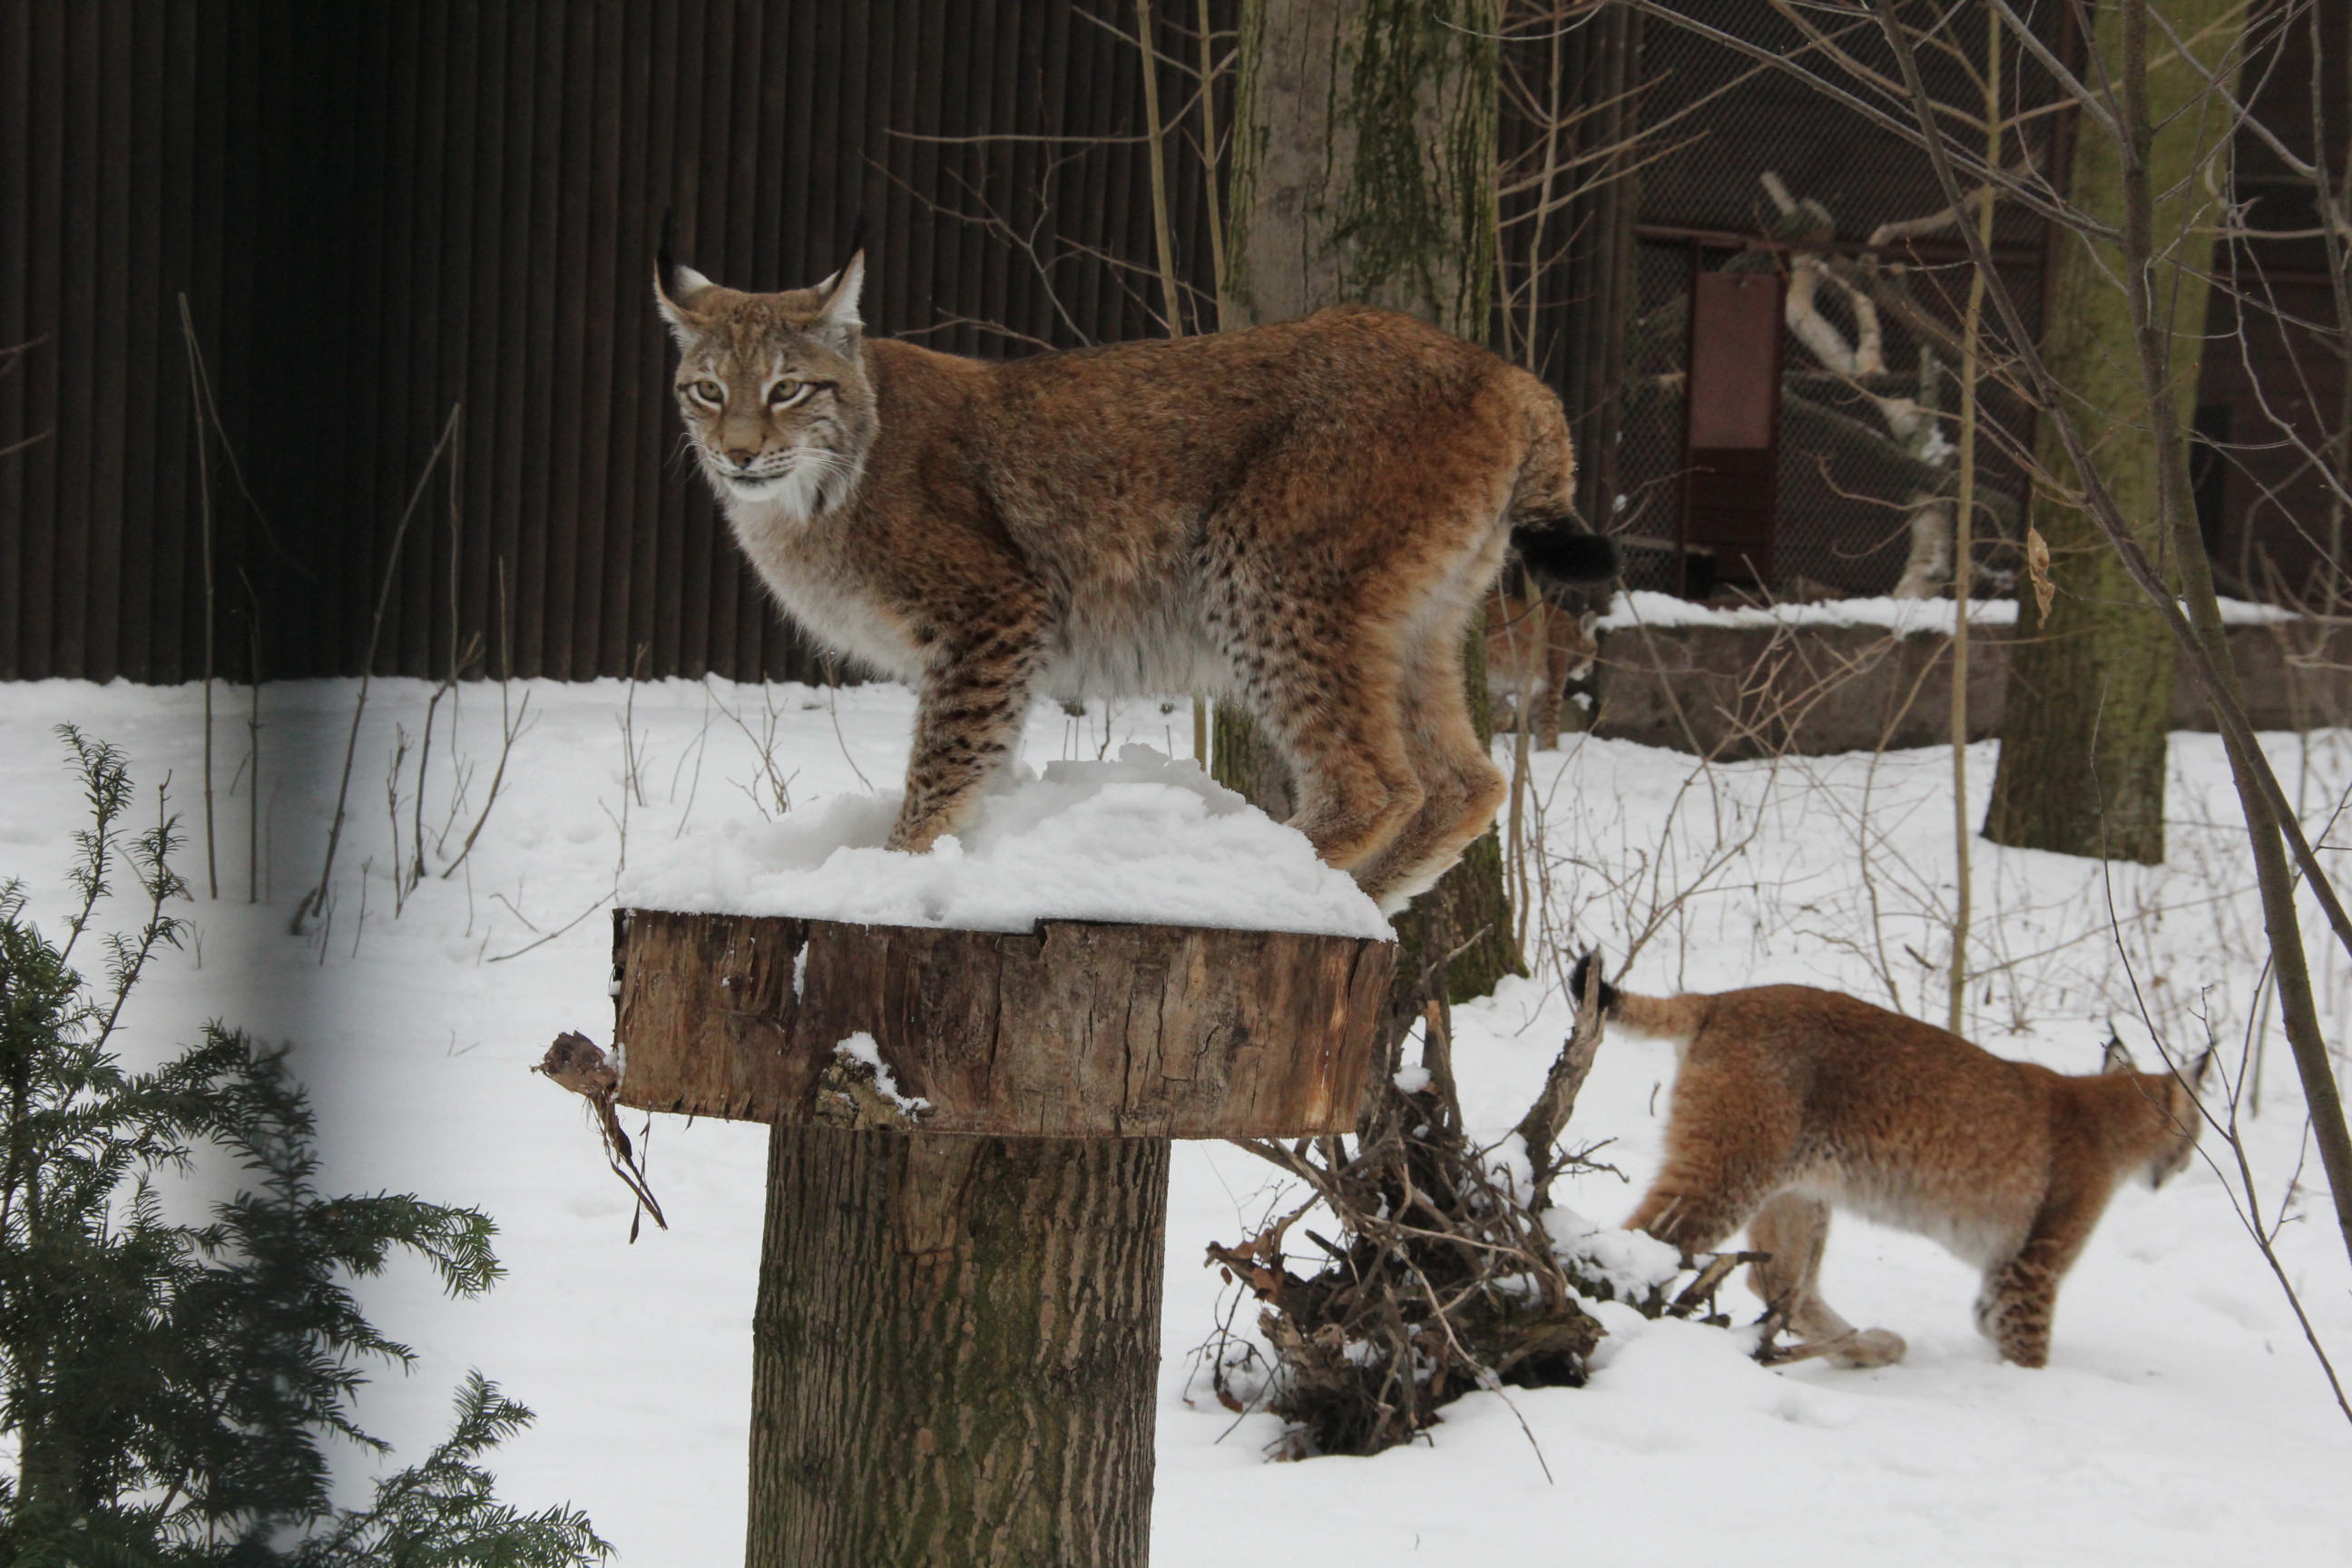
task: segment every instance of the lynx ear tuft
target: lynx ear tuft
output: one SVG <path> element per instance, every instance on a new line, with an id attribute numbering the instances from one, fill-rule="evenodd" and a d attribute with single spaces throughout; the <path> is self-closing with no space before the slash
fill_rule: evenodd
<path id="1" fill-rule="evenodd" d="M 2214 1067 L 2215 1050 L 2210 1046 L 2183 1074 L 2191 1096 L 2201 1097 Z"/>
<path id="2" fill-rule="evenodd" d="M 657 306 L 682 345 L 702 324 L 696 319 L 695 303 L 699 298 L 716 286 L 709 279 L 692 268 L 672 261 L 665 250 L 656 263 L 655 291 Z"/>
<path id="3" fill-rule="evenodd" d="M 865 253 L 860 248 L 838 272 L 816 287 L 829 291 L 814 324 L 816 330 L 846 344 L 861 331 L 864 323 L 859 310 L 865 268 Z"/>
<path id="4" fill-rule="evenodd" d="M 2129 1073 L 2137 1070 L 2135 1060 L 2111 1026 L 2110 1037 L 2103 1050 L 2102 1074 Z"/>

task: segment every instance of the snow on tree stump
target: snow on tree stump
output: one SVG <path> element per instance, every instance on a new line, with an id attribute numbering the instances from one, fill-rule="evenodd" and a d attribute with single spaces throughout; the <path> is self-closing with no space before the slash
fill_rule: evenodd
<path id="1" fill-rule="evenodd" d="M 1130 1568 L 1147 1562 L 1170 1140 L 1352 1132 L 1395 960 L 1391 942 L 1341 937 L 1051 920 L 1025 934 L 861 925 L 786 918 L 619 911 L 615 923 L 617 1104 L 772 1123 L 768 1202 L 754 1340 L 748 1568 L 1013 1564 Z"/>

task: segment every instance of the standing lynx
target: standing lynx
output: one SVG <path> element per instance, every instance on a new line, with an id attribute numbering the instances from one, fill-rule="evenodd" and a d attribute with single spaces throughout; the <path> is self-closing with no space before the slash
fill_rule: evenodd
<path id="1" fill-rule="evenodd" d="M 1811 1346 L 1851 1367 L 1891 1364 L 1905 1354 L 1905 1342 L 1885 1330 L 1856 1331 L 1816 1295 L 1816 1283 L 1832 1205 L 1932 1238 L 1985 1271 L 1976 1322 L 2006 1360 L 2032 1368 L 2047 1364 L 2054 1295 L 2119 1184 L 2137 1173 L 2158 1186 L 2189 1163 L 2200 1127 L 2196 1098 L 2210 1053 L 2186 1075 L 2137 1072 L 2120 1046 L 2111 1044 L 2103 1073 L 2074 1077 L 1995 1057 L 1950 1032 L 1836 993 L 1791 984 L 1660 999 L 1624 994 L 1602 984 L 1601 1010 L 1638 1032 L 1682 1041 L 1662 1170 L 1627 1223 L 1691 1253 L 1717 1247 L 1746 1225 L 1754 1248 L 1771 1257 L 1750 1268 L 1751 1282 L 1778 1319 Z M 1571 981 L 1581 995 L 1589 956 Z"/>
<path id="2" fill-rule="evenodd" d="M 1550 390 L 1483 350 L 1399 314 L 1348 308 L 1247 331 L 984 363 L 862 334 L 863 255 L 814 288 L 766 295 L 730 290 L 663 259 L 656 292 L 682 349 L 675 390 L 691 442 L 743 548 L 785 610 L 820 644 L 919 691 L 904 801 L 888 847 L 919 852 L 958 826 L 1014 743 L 1034 695 L 1217 693 L 1253 711 L 1300 781 L 1295 826 L 1391 912 L 1433 882 L 1487 825 L 1507 786 L 1473 731 L 1464 688 L 1463 643 L 1468 620 L 1514 540 L 1535 568 L 1573 580 L 1609 576 L 1615 560 L 1608 540 L 1544 527 L 1568 512 L 1571 470 L 1569 434 Z"/>

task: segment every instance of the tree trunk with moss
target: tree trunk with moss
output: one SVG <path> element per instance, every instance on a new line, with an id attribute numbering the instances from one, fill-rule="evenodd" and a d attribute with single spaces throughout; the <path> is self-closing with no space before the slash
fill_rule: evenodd
<path id="1" fill-rule="evenodd" d="M 1385 305 L 1482 343 L 1488 337 L 1496 240 L 1498 0 L 1244 0 L 1239 31 L 1223 324 L 1229 328 L 1286 320 L 1342 301 Z M 1432 963 L 1451 953 L 1445 988 L 1454 1001 L 1486 994 L 1505 973 L 1523 973 L 1495 834 L 1474 842 L 1459 865 L 1400 920 L 1399 996 L 1418 995 Z M 1279 816 L 1290 808 L 1287 773 L 1245 713 L 1219 705 L 1213 753 L 1217 778 Z M 1465 651 L 1470 698 L 1481 739 L 1491 738 L 1481 626 L 1474 623 Z"/>
<path id="2" fill-rule="evenodd" d="M 959 1137 L 777 1124 L 771 1132 L 769 1202 L 754 1335 L 748 1568 L 865 1568 L 870 1564 L 1037 1564 L 1041 1568 L 1139 1568 L 1147 1560 L 1169 1140 Z"/>
<path id="3" fill-rule="evenodd" d="M 2011 653 L 1999 761 L 1983 833 L 1999 844 L 2155 864 L 2163 858 L 2167 740 L 2177 652 L 2158 614 L 2141 595 L 2096 526 L 2063 495 L 2036 491 L 2031 521 L 2049 545 L 2056 599 L 2042 634 L 2024 637 Z M 2159 452 L 2136 356 L 2131 309 L 2115 247 L 2070 232 L 2057 247 L 2043 352 L 2098 454 L 2102 474 L 2152 560 L 2174 577 L 2179 569 L 2159 504 L 2159 464 L 2186 457 Z M 2170 323 L 2174 429 L 2188 431 L 2198 376 L 2213 243 L 2210 230 L 2221 213 L 2203 174 L 2222 145 L 2228 109 L 2188 64 L 2169 58 L 2149 69 L 2149 165 L 2155 192 L 2156 290 Z M 2079 110 L 2069 192 L 2075 206 L 2120 232 L 2126 221 L 2122 149 L 2094 114 Z M 2154 9 L 2213 67 L 2236 51 L 2244 10 L 2239 0 L 2159 0 Z M 2124 5 L 2100 5 L 2094 47 L 2117 80 Z M 2045 421 L 2039 459 L 2068 485 L 2074 472 Z"/>

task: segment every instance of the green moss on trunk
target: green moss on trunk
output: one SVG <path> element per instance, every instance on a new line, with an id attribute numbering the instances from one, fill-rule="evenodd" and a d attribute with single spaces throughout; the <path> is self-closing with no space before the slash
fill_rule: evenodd
<path id="1" fill-rule="evenodd" d="M 1499 6 L 1473 0 L 1366 0 L 1358 21 L 1344 96 L 1334 117 L 1334 147 L 1352 143 L 1352 155 L 1328 240 L 1340 254 L 1345 299 L 1391 305 L 1478 342 L 1486 337 L 1494 267 Z"/>
<path id="2" fill-rule="evenodd" d="M 1994 843 L 2151 863 L 2163 859 L 2166 741 L 2177 657 L 2168 633 L 2095 524 L 2063 495 L 2036 492 L 2030 516 L 2050 548 L 2057 598 L 2042 635 L 2022 638 L 2011 656 L 2000 758 L 1983 832 Z M 2069 234 L 2056 254 L 2043 352 L 2098 458 L 2102 475 L 2153 560 L 2174 563 L 2158 503 L 2158 464 L 2181 458 L 2158 452 L 2150 424 L 2117 247 Z M 2213 241 L 2207 232 L 2218 211 L 2202 177 L 2228 121 L 2223 103 L 2207 100 L 2198 72 L 2173 59 L 2149 71 L 2150 148 L 2158 296 L 2169 311 L 2177 428 L 2186 431 L 2198 376 Z M 2077 127 L 2070 191 L 2074 204 L 2120 232 L 2126 220 L 2122 148 L 2087 114 Z M 2243 18 L 2239 0 L 2162 0 L 2156 9 L 2211 63 L 2231 58 Z M 2096 48 L 2117 78 L 2123 6 L 2098 6 Z M 2042 464 L 2071 485 L 2074 472 L 2045 419 L 2038 451 Z"/>
<path id="3" fill-rule="evenodd" d="M 1227 222 L 1231 325 L 1278 321 L 1345 301 L 1378 304 L 1416 316 L 1477 342 L 1488 339 L 1496 245 L 1498 0 L 1244 0 L 1238 45 L 1234 153 Z M 1454 952 L 1445 988 L 1454 1001 L 1486 994 L 1504 974 L 1523 973 L 1496 837 L 1490 833 L 1400 922 L 1399 1008 L 1415 1011 L 1428 953 Z M 1214 743 L 1215 776 L 1271 811 L 1288 810 L 1288 781 L 1247 716 L 1219 706 Z M 1468 695 L 1482 738 L 1490 736 L 1482 627 L 1474 622 L 1465 653 Z"/>

